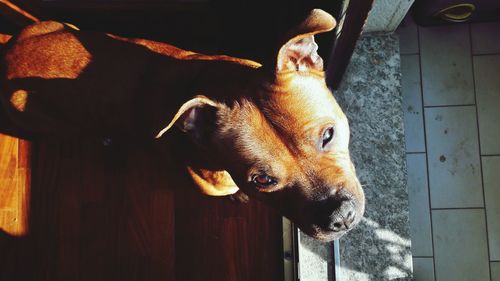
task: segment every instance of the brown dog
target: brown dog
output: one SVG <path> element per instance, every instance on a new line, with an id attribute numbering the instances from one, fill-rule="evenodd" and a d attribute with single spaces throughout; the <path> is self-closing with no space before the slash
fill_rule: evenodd
<path id="1" fill-rule="evenodd" d="M 364 212 L 364 196 L 349 155 L 349 129 L 347 120 L 325 83 L 322 60 L 316 53 L 315 34 L 332 30 L 336 22 L 329 14 L 315 9 L 304 22 L 289 33 L 281 48 L 276 53 L 276 61 L 269 67 L 263 67 L 256 62 L 224 56 L 207 56 L 179 49 L 166 44 L 138 39 L 129 39 L 107 34 L 83 32 L 71 25 L 54 22 L 42 22 L 29 26 L 7 43 L 2 55 L 0 89 L 4 109 L 18 126 L 30 134 L 66 137 L 98 136 L 168 138 L 168 132 L 175 124 L 191 141 L 183 144 L 196 150 L 196 156 L 186 164 L 189 174 L 204 193 L 217 196 L 233 194 L 239 190 L 276 208 L 299 225 L 305 233 L 322 240 L 337 239 L 359 222 Z"/>

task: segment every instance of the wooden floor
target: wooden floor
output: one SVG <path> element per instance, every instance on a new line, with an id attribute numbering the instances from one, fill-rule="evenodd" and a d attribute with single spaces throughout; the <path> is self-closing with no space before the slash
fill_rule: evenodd
<path id="1" fill-rule="evenodd" d="M 142 280 L 283 280 L 281 217 L 258 202 L 252 201 L 247 204 L 235 203 L 226 198 L 214 198 L 200 195 L 181 171 L 176 181 L 177 186 L 166 188 L 168 182 L 160 154 L 153 148 L 142 145 L 103 145 L 102 140 L 83 140 L 75 141 L 41 140 L 32 143 L 0 134 L 0 280 L 66 280 Z"/>

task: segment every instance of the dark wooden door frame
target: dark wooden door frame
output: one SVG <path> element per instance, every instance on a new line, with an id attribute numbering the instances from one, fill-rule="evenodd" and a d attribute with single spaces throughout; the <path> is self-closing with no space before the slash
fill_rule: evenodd
<path id="1" fill-rule="evenodd" d="M 338 33 L 340 35 L 336 41 L 333 51 L 330 57 L 326 73 L 329 86 L 334 89 L 338 89 L 351 58 L 357 41 L 361 34 L 373 4 L 374 0 L 345 0 L 349 2 L 345 14 L 346 15 L 340 17 L 339 22 L 343 21 L 341 29 Z"/>

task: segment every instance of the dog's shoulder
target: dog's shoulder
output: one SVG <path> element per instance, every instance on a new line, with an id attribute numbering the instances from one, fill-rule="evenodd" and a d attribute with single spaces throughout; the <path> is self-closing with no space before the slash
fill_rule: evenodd
<path id="1" fill-rule="evenodd" d="M 53 78 L 76 78 L 90 61 L 91 56 L 82 43 L 74 33 L 79 29 L 72 25 L 53 21 L 41 21 L 28 26 L 10 40 L 5 47 L 3 54 L 3 65 L 7 79 L 30 77 Z"/>
<path id="2" fill-rule="evenodd" d="M 56 32 L 60 32 L 69 29 L 67 28 L 74 29 L 78 29 L 76 27 L 70 24 L 65 24 L 60 22 L 52 21 L 40 21 L 42 22 L 37 22 L 30 25 L 24 28 L 19 34 L 16 39 L 18 41 L 25 40 L 31 38 Z"/>

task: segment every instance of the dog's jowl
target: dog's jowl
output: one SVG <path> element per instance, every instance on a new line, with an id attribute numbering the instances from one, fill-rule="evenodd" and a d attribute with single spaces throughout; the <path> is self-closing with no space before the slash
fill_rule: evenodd
<path id="1" fill-rule="evenodd" d="M 349 154 L 349 128 L 347 119 L 326 85 L 322 60 L 318 55 L 314 35 L 332 30 L 336 21 L 328 14 L 320 10 L 313 10 L 304 22 L 288 33 L 277 50 L 274 61 L 261 63 L 225 56 L 208 56 L 179 49 L 166 44 L 147 40 L 123 38 L 115 35 L 82 31 L 73 26 L 55 22 L 40 22 L 29 26 L 9 41 L 2 51 L 0 86 L 2 105 L 14 123 L 29 135 L 46 135 L 66 138 L 93 135 L 131 138 L 140 137 L 160 141 L 177 131 L 185 138 L 184 148 L 198 151 L 192 159 L 186 160 L 184 168 L 202 192 L 210 195 L 221 196 L 242 192 L 275 208 L 295 222 L 305 233 L 325 241 L 338 238 L 359 223 L 364 211 L 364 195 Z"/>

